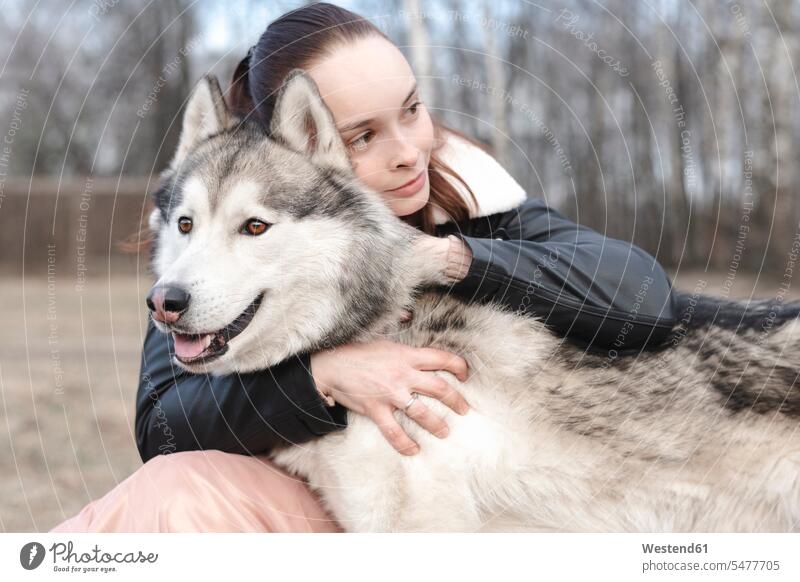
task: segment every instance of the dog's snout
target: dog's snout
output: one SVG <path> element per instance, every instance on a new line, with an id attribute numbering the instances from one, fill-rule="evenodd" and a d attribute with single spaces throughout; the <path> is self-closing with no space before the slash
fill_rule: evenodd
<path id="1" fill-rule="evenodd" d="M 190 294 L 179 287 L 160 285 L 152 288 L 146 299 L 147 305 L 151 312 L 154 319 L 163 323 L 173 323 L 178 320 L 188 307 L 190 299 Z"/>

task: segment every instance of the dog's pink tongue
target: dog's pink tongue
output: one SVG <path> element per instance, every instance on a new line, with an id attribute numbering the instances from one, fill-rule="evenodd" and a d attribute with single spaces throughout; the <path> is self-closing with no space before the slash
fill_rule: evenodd
<path id="1" fill-rule="evenodd" d="M 198 356 L 210 345 L 213 334 L 197 335 L 193 335 L 173 334 L 175 354 L 182 359 L 191 359 Z"/>

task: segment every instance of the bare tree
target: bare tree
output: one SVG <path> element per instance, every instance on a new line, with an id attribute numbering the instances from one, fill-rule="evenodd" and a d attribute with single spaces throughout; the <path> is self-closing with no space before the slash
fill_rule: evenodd
<path id="1" fill-rule="evenodd" d="M 413 63 L 423 98 L 435 107 L 437 102 L 434 85 L 432 81 L 431 52 L 426 25 L 427 19 L 423 11 L 419 0 L 404 0 L 404 5 L 407 16 Z"/>

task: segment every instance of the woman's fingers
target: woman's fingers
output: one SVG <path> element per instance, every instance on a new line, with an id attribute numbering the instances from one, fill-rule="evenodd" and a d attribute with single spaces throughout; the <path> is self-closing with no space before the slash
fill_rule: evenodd
<path id="1" fill-rule="evenodd" d="M 389 408 L 378 407 L 370 417 L 378 426 L 381 432 L 388 442 L 399 452 L 406 455 L 412 455 L 419 452 L 419 447 L 407 434 L 398 423 L 393 413 Z"/>
<path id="2" fill-rule="evenodd" d="M 399 409 L 420 426 L 440 438 L 446 436 L 449 427 L 423 403 L 410 400 L 411 390 L 437 399 L 460 414 L 467 413 L 468 405 L 461 394 L 443 378 L 433 372 L 441 370 L 450 372 L 462 381 L 467 381 L 468 365 L 464 358 L 450 352 L 431 347 L 415 348 L 386 340 L 378 340 L 371 342 L 348 344 L 338 347 L 335 356 L 329 349 L 311 354 L 315 382 L 320 386 L 327 386 L 334 400 L 354 411 L 366 415 L 377 424 L 384 438 L 401 454 L 412 455 L 419 451 L 419 445 L 405 432 L 395 415 L 395 410 Z"/>
<path id="3" fill-rule="evenodd" d="M 467 380 L 468 368 L 467 362 L 463 358 L 452 353 L 434 348 L 427 348 L 414 348 L 417 356 L 415 367 L 420 370 L 446 370 L 451 372 L 462 382 Z"/>
<path id="4" fill-rule="evenodd" d="M 441 418 L 436 415 L 424 404 L 416 399 L 405 411 L 406 415 L 410 417 L 422 427 L 439 438 L 444 438 L 448 435 L 449 431 L 447 424 Z"/>
<path id="5" fill-rule="evenodd" d="M 462 395 L 448 382 L 443 378 L 431 372 L 427 372 L 419 371 L 415 381 L 412 390 L 437 399 L 461 415 L 468 413 L 469 405 Z"/>

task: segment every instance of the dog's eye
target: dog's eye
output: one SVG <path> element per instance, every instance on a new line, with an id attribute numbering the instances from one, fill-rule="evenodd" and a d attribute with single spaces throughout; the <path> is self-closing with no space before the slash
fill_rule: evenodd
<path id="1" fill-rule="evenodd" d="M 178 219 L 178 227 L 181 233 L 185 234 L 189 233 L 192 229 L 193 223 L 191 219 L 187 217 L 183 216 Z"/>
<path id="2" fill-rule="evenodd" d="M 263 234 L 267 229 L 269 225 L 265 222 L 258 219 L 253 218 L 245 222 L 240 231 L 243 235 L 244 234 L 255 236 Z"/>

